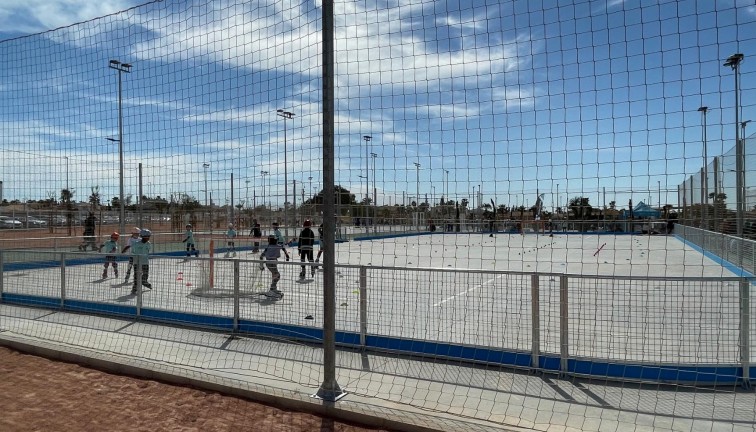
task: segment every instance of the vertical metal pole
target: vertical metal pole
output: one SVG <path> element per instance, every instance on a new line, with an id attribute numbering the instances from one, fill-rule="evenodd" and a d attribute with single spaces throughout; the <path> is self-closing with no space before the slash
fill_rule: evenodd
<path id="1" fill-rule="evenodd" d="M 750 282 L 746 279 L 739 281 L 740 327 L 739 337 L 740 341 L 740 361 L 742 372 L 742 383 L 745 388 L 750 388 L 750 292 Z"/>
<path id="2" fill-rule="evenodd" d="M 143 178 L 142 163 L 138 163 L 138 199 L 139 205 L 138 222 L 138 226 L 142 227 L 143 225 Z M 125 234 L 122 231 L 121 234 Z"/>
<path id="3" fill-rule="evenodd" d="M 61 289 L 60 304 L 60 308 L 63 309 L 65 305 L 66 291 L 66 278 L 65 263 L 66 259 L 65 256 L 65 252 L 61 253 L 60 267 Z"/>
<path id="4" fill-rule="evenodd" d="M 288 240 L 288 213 L 287 209 L 288 195 L 288 172 L 287 137 L 287 118 L 284 114 L 283 118 L 284 120 L 284 165 L 285 175 L 284 182 L 285 196 L 283 205 L 284 217 L 284 235 Z"/>
<path id="5" fill-rule="evenodd" d="M 0 250 L 0 301 L 2 301 L 3 294 L 4 290 L 4 254 L 2 250 Z"/>
<path id="6" fill-rule="evenodd" d="M 703 184 L 704 204 L 702 212 L 703 224 L 704 229 L 709 229 L 708 216 L 708 201 L 709 197 L 708 188 L 708 160 L 707 137 L 707 113 L 708 107 L 703 107 L 703 106 L 698 109 L 702 112 L 702 123 L 703 121 L 702 130 L 703 152 Z"/>
<path id="7" fill-rule="evenodd" d="M 334 209 L 334 140 L 335 136 L 334 107 L 334 14 L 333 0 L 322 0 L 322 22 L 323 106 L 323 158 L 324 198 L 323 206 L 325 250 L 324 254 L 323 333 L 323 380 L 315 396 L 330 402 L 336 401 L 345 394 L 336 381 L 335 338 L 336 310 L 335 281 L 335 244 L 334 233 L 336 225 Z"/>
<path id="8" fill-rule="evenodd" d="M 119 150 L 119 229 L 122 234 L 125 230 L 125 214 L 124 191 L 124 179 L 123 136 L 123 119 L 122 96 L 122 71 L 118 68 L 118 100 L 119 120 L 118 118 L 119 136 L 118 142 Z"/>
<path id="9" fill-rule="evenodd" d="M 234 203 L 235 205 L 234 197 L 234 175 L 235 174 L 231 173 L 231 188 L 230 186 L 231 191 L 230 212 L 230 219 L 229 223 L 234 223 L 235 217 Z"/>
<path id="10" fill-rule="evenodd" d="M 233 331 L 238 333 L 239 329 L 240 307 L 240 263 L 238 260 L 234 260 L 233 263 L 234 280 L 233 281 L 234 285 L 233 312 Z"/>
<path id="11" fill-rule="evenodd" d="M 703 184 L 705 176 L 704 169 L 705 168 L 701 168 L 700 174 L 702 181 L 700 192 L 701 212 L 700 228 L 703 230 L 706 229 L 705 224 L 706 219 L 705 216 L 705 207 L 706 203 L 705 194 L 705 189 Z"/>
<path id="12" fill-rule="evenodd" d="M 142 302 L 142 289 L 143 291 L 142 283 L 142 263 L 141 256 L 137 255 L 134 255 L 134 268 L 135 272 L 134 276 L 136 279 L 137 294 L 136 309 L 136 316 L 137 318 L 141 316 Z"/>
<path id="13" fill-rule="evenodd" d="M 540 309 L 539 286 L 539 274 L 532 274 L 531 277 L 531 367 L 535 368 L 539 368 L 540 346 Z"/>
<path id="14" fill-rule="evenodd" d="M 297 213 L 296 194 L 296 190 L 297 192 L 296 185 L 296 180 L 293 180 L 293 192 L 292 196 L 293 202 L 294 224 L 298 226 L 296 222 L 297 218 Z M 295 231 L 295 235 L 296 233 L 296 229 Z"/>
<path id="15" fill-rule="evenodd" d="M 714 177 L 714 187 L 713 210 L 713 228 L 715 232 L 719 232 L 718 219 L 718 197 L 720 193 L 719 188 L 719 167 L 720 161 L 719 157 L 714 157 L 713 163 Z"/>
<path id="16" fill-rule="evenodd" d="M 359 267 L 360 302 L 359 308 L 360 314 L 360 344 L 363 348 L 366 344 L 367 326 L 367 268 L 364 266 Z"/>
<path id="17" fill-rule="evenodd" d="M 560 373 L 568 373 L 569 343 L 569 326 L 568 303 L 568 278 L 565 274 L 560 277 L 560 342 Z"/>

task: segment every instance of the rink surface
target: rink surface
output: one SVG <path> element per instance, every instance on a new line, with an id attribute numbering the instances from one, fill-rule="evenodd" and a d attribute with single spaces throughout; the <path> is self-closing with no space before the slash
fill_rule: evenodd
<path id="1" fill-rule="evenodd" d="M 707 255 L 674 236 L 494 234 L 419 235 L 344 242 L 336 245 L 337 331 L 360 332 L 360 267 L 364 267 L 367 334 L 464 345 L 527 351 L 532 348 L 531 313 L 531 273 L 539 273 L 541 352 L 559 353 L 559 288 L 562 277 L 568 280 L 569 342 L 571 356 L 654 363 L 732 364 L 738 361 L 738 285 L 732 266 Z M 212 288 L 207 255 L 187 260 L 171 256 L 152 256 L 149 280 L 154 287 L 142 295 L 142 308 L 224 317 L 233 317 L 234 261 L 239 261 L 240 319 L 317 328 L 322 328 L 323 276 L 318 270 L 313 277 L 309 266 L 305 280 L 299 280 L 296 247 L 289 249 L 293 262 L 279 261 L 282 278 L 278 286 L 286 295 L 277 302 L 256 293 L 268 290 L 271 274 L 258 268 L 258 256 L 245 249 L 227 257 L 222 249 L 214 254 Z M 123 282 L 125 263 L 120 262 L 120 277 L 102 279 L 102 255 L 71 253 L 69 259 L 83 263 L 65 265 L 65 299 L 133 307 L 138 298 L 130 294 L 131 285 Z M 4 293 L 61 298 L 61 267 L 5 271 Z"/>

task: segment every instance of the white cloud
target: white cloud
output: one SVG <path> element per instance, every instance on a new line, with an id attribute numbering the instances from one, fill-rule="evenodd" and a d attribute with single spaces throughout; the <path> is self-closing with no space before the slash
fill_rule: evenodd
<path id="1" fill-rule="evenodd" d="M 45 31 L 74 24 L 127 9 L 144 2 L 143 0 L 4 0 L 0 4 L 0 35 L 8 35 L 17 36 Z"/>

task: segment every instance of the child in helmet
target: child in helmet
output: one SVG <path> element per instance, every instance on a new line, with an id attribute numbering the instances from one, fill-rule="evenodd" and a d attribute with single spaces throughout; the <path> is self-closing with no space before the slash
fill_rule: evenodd
<path id="1" fill-rule="evenodd" d="M 237 236 L 237 232 L 234 228 L 234 224 L 229 222 L 228 229 L 226 234 L 228 249 L 226 256 L 227 257 L 229 256 L 229 252 L 236 256 L 235 245 L 235 237 Z"/>
<path id="2" fill-rule="evenodd" d="M 152 243 L 150 243 L 151 235 L 151 230 L 143 228 L 140 232 L 140 241 L 132 246 L 132 255 L 134 259 L 134 264 L 138 268 L 141 273 L 141 286 L 151 289 L 152 285 L 148 282 L 149 272 L 149 255 L 152 249 Z M 136 294 L 139 285 L 135 276 L 131 294 Z"/>
<path id="3" fill-rule="evenodd" d="M 311 228 L 312 222 L 309 219 L 304 222 L 304 226 L 300 233 L 298 240 L 298 252 L 302 263 L 306 260 L 311 263 L 314 261 L 313 256 L 313 252 L 315 237 L 313 230 Z M 306 273 L 306 266 L 302 265 L 299 276 L 300 280 L 305 279 Z M 311 265 L 311 276 L 315 276 L 316 267 Z"/>
<path id="4" fill-rule="evenodd" d="M 290 259 L 290 257 L 283 245 L 278 243 L 278 239 L 274 235 L 268 236 L 268 246 L 263 251 L 260 257 L 261 260 L 266 260 L 265 265 L 272 274 L 272 280 L 270 290 L 263 294 L 271 298 L 279 299 L 283 297 L 283 293 L 276 288 L 278 282 L 281 276 L 278 270 L 276 262 L 282 252 L 285 254 L 287 263 Z"/>
<path id="5" fill-rule="evenodd" d="M 121 251 L 122 254 L 131 249 L 136 243 L 140 242 L 140 236 L 141 229 L 137 227 L 134 227 L 131 232 L 131 236 L 128 240 L 126 245 Z M 133 254 L 129 257 L 129 261 L 127 267 L 127 271 L 125 277 L 125 282 L 128 282 L 130 277 L 134 262 Z"/>
<path id="6" fill-rule="evenodd" d="M 110 239 L 106 241 L 98 248 L 98 252 L 100 252 L 104 249 L 106 254 L 103 273 L 102 274 L 102 279 L 107 279 L 107 272 L 109 265 L 112 265 L 114 275 L 117 279 L 118 275 L 118 270 L 116 258 L 116 254 L 119 248 L 118 243 L 117 243 L 120 236 L 118 232 L 113 232 L 110 237 Z"/>
<path id="7" fill-rule="evenodd" d="M 195 247 L 195 243 L 194 234 L 192 230 L 193 228 L 191 224 L 187 224 L 186 227 L 185 238 L 182 242 L 186 243 L 186 257 L 188 258 L 193 254 L 198 257 L 199 253 Z"/>

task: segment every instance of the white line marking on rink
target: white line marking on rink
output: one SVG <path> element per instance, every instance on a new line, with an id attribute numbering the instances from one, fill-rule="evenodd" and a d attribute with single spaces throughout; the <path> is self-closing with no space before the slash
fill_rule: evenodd
<path id="1" fill-rule="evenodd" d="M 485 286 L 503 277 L 505 275 L 500 275 L 485 282 L 476 286 L 467 289 L 452 296 L 448 297 L 440 302 L 433 305 L 434 307 L 438 307 L 451 300 L 455 299 L 455 298 L 469 293 Z"/>

